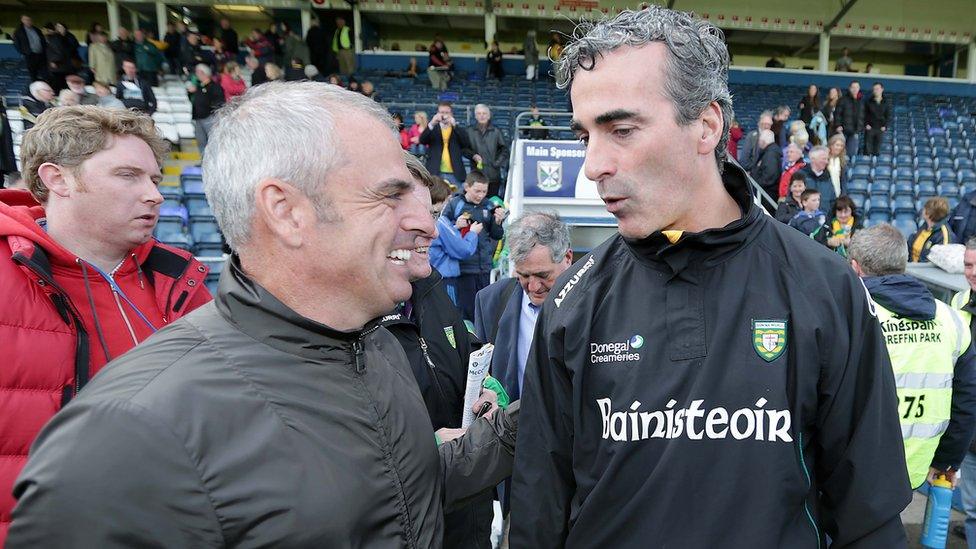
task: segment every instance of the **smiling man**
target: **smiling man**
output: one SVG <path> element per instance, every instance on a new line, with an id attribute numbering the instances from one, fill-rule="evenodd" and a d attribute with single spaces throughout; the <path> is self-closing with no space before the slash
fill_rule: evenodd
<path id="1" fill-rule="evenodd" d="M 581 26 L 556 65 L 559 84 L 571 87 L 575 126 L 587 149 L 585 171 L 619 224 L 619 232 L 559 277 L 540 314 L 525 371 L 522 418 L 513 479 L 511 547 L 726 547 L 825 547 L 828 535 L 834 547 L 891 548 L 907 545 L 899 514 L 911 499 L 898 416 L 893 373 L 864 286 L 840 257 L 769 217 L 754 204 L 745 173 L 725 159 L 733 108 L 727 84 L 729 58 L 721 30 L 691 15 L 653 6 Z"/>
<path id="2" fill-rule="evenodd" d="M 29 448 L 41 427 L 55 412 L 73 398 L 103 366 L 150 336 L 158 329 L 211 300 L 203 282 L 208 270 L 187 252 L 160 244 L 151 237 L 163 199 L 156 187 L 161 178 L 160 163 L 166 148 L 149 117 L 127 111 L 87 107 L 65 107 L 43 112 L 36 126 L 24 135 L 22 154 L 28 190 L 0 190 L 0 302 L 0 339 L 3 343 L 4 363 L 0 377 L 0 454 L 6 457 L 0 461 L 0 547 L 4 540 L 14 502 L 11 495 L 13 482 L 26 461 Z"/>
<path id="3" fill-rule="evenodd" d="M 411 296 L 411 252 L 428 245 L 435 234 L 429 199 L 419 192 L 406 167 L 387 111 L 362 95 L 317 83 L 265 83 L 219 113 L 203 165 L 204 188 L 228 244 L 236 252 L 223 272 L 216 300 L 170 326 L 114 363 L 44 429 L 14 490 L 18 501 L 7 547 L 210 547 L 441 546 L 444 509 L 495 484 L 510 471 L 513 437 L 506 433 L 513 420 L 504 414 L 475 422 L 465 436 L 438 447 L 420 395 L 401 347 L 388 331 L 371 322 Z M 290 128 L 282 135 L 266 122 L 277 119 Z"/>

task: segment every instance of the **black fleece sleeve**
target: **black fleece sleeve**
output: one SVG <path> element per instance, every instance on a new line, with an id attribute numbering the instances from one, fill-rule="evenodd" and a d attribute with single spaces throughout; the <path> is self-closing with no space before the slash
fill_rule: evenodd
<path id="1" fill-rule="evenodd" d="M 940 440 L 931 466 L 937 469 L 944 470 L 950 467 L 958 469 L 972 441 L 976 424 L 976 351 L 971 344 L 955 363 L 951 400 L 950 421 Z M 969 327 L 960 323 L 963 329 L 968 331 Z"/>
<path id="2" fill-rule="evenodd" d="M 834 329 L 823 331 L 821 348 L 825 349 L 821 368 L 816 439 L 810 441 L 819 448 L 816 463 L 817 489 L 820 493 L 821 516 L 826 532 L 833 541 L 831 548 L 867 548 L 888 549 L 906 546 L 907 539 L 899 514 L 912 499 L 898 414 L 894 376 L 879 324 L 868 298 L 866 289 L 854 273 L 845 274 L 845 286 L 838 288 L 829 320 Z"/>

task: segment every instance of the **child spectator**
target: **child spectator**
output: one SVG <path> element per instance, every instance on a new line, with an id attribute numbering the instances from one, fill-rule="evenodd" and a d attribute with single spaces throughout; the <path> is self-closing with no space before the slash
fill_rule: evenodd
<path id="1" fill-rule="evenodd" d="M 943 197 L 934 197 L 927 200 L 923 208 L 922 217 L 926 224 L 925 228 L 919 230 L 908 240 L 909 246 L 909 262 L 928 262 L 927 258 L 932 246 L 952 243 L 955 239 L 955 235 L 946 223 L 949 211 L 948 201 Z"/>
<path id="2" fill-rule="evenodd" d="M 852 199 L 846 195 L 842 195 L 834 202 L 833 217 L 830 226 L 830 235 L 827 239 L 827 245 L 836 251 L 844 257 L 847 257 L 847 250 L 855 231 L 861 228 L 861 221 L 855 214 L 856 207 Z"/>
<path id="3" fill-rule="evenodd" d="M 471 257 L 478 248 L 479 236 L 484 226 L 479 222 L 469 223 L 468 218 L 460 215 L 454 223 L 441 214 L 451 197 L 451 189 L 445 181 L 437 177 L 437 181 L 430 190 L 438 236 L 429 247 L 429 259 L 431 264 L 443 277 L 446 289 L 453 302 L 457 306 L 457 280 L 460 275 L 459 261 Z"/>
<path id="4" fill-rule="evenodd" d="M 820 205 L 821 193 L 815 189 L 809 188 L 802 192 L 800 198 L 800 202 L 803 209 L 794 216 L 789 225 L 816 241 L 826 245 L 827 238 L 830 231 L 829 227 L 826 223 L 826 217 L 823 211 L 820 210 Z"/>

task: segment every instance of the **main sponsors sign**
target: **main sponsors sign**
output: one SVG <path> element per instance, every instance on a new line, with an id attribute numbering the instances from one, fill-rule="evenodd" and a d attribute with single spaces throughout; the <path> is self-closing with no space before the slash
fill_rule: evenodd
<path id="1" fill-rule="evenodd" d="M 585 157 L 585 149 L 581 143 L 573 141 L 523 141 L 524 177 L 524 197 L 599 198 L 595 184 L 586 178 L 583 172 Z"/>

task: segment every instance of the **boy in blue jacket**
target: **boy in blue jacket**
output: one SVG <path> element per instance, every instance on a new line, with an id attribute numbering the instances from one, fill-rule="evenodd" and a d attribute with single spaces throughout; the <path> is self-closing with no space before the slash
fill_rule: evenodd
<path id="1" fill-rule="evenodd" d="M 477 251 L 479 234 L 483 231 L 483 223 L 470 222 L 467 217 L 460 217 L 453 223 L 446 217 L 441 214 L 451 197 L 450 187 L 442 180 L 438 179 L 430 191 L 435 215 L 438 236 L 431 245 L 429 251 L 429 258 L 432 266 L 442 275 L 444 284 L 452 301 L 457 305 L 456 285 L 460 270 L 459 261 L 470 257 Z"/>

